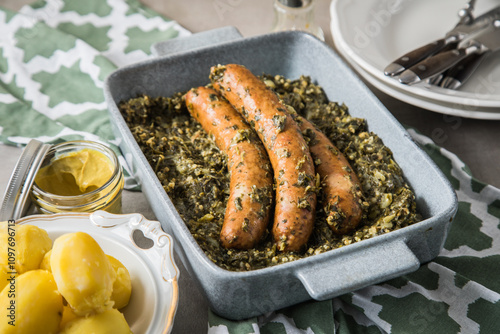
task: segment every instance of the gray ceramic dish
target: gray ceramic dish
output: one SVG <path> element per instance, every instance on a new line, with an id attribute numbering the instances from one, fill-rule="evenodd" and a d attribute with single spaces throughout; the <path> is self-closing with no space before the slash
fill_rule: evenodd
<path id="1" fill-rule="evenodd" d="M 329 47 L 311 35 L 299 32 L 287 32 L 244 38 L 234 28 L 228 27 L 158 44 L 154 48 L 157 58 L 120 69 L 110 75 L 106 82 L 105 93 L 115 133 L 120 140 L 120 147 L 137 178 L 142 184 L 142 188 L 164 230 L 175 238 L 176 250 L 189 273 L 198 283 L 215 313 L 231 319 L 243 319 L 311 299 L 324 300 L 414 271 L 423 263 L 432 260 L 442 248 L 449 226 L 457 208 L 457 199 L 454 191 L 439 169 L 413 141 L 405 130 L 367 88 Z M 289 78 L 296 78 L 305 73 L 323 87 L 331 101 L 346 102 L 352 115 L 366 119 L 370 130 L 378 134 L 393 152 L 417 198 L 418 209 L 425 219 L 409 227 L 321 254 L 268 268 L 247 272 L 232 272 L 221 269 L 208 259 L 189 232 L 134 139 L 116 106 L 119 102 L 143 93 L 152 96 L 169 96 L 176 92 L 208 83 L 209 69 L 213 64 L 238 63 L 246 66 L 255 73 L 281 74 Z"/>

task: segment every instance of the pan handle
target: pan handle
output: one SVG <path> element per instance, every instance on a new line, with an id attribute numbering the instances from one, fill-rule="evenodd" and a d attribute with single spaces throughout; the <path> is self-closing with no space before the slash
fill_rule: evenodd
<path id="1" fill-rule="evenodd" d="M 354 256 L 350 256 L 349 252 L 341 256 L 334 258 L 327 259 L 328 265 L 320 263 L 317 265 L 301 268 L 295 273 L 310 296 L 316 300 L 327 300 L 343 294 L 352 291 L 415 271 L 419 268 L 420 264 L 419 260 L 402 239 L 394 239 L 384 243 L 381 247 L 375 247 L 365 248 Z"/>
<path id="2" fill-rule="evenodd" d="M 231 41 L 243 38 L 238 29 L 232 26 L 225 26 L 227 27 L 218 28 L 193 34 L 191 35 L 172 39 L 156 43 L 151 47 L 152 54 L 158 57 L 178 53 L 189 51 L 204 47 Z"/>

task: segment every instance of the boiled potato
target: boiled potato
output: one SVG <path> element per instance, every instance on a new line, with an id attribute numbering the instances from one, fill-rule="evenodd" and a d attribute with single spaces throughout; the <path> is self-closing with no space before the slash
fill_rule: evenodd
<path id="1" fill-rule="evenodd" d="M 9 269 L 8 262 L 8 234 L 7 229 L 8 225 L 7 221 L 2 221 L 4 222 L 0 222 L 0 291 L 4 290 L 3 289 L 8 283 L 7 279 L 11 276 L 6 273 L 14 271 Z"/>
<path id="2" fill-rule="evenodd" d="M 0 320 L 0 333 L 5 334 L 42 334 L 57 333 L 58 331 L 63 309 L 63 302 L 62 297 L 58 291 L 53 275 L 49 272 L 44 270 L 32 270 L 18 276 L 13 288 L 10 284 L 4 288 L 0 294 L 0 308 L 8 312 L 7 319 Z M 9 325 L 9 321 L 14 321 L 15 326 Z"/>
<path id="3" fill-rule="evenodd" d="M 46 252 L 52 248 L 52 241 L 46 231 L 36 226 L 30 225 L 17 225 L 16 234 L 16 242 L 17 246 L 16 259 L 16 271 L 20 274 L 30 270 L 39 269 L 40 264 Z"/>
<path id="4" fill-rule="evenodd" d="M 62 318 L 60 324 L 60 328 L 59 326 L 60 331 L 63 331 L 67 324 L 71 321 L 78 318 L 78 317 L 73 311 L 69 305 L 64 305 L 63 309 Z"/>
<path id="5" fill-rule="evenodd" d="M 39 269 L 42 260 L 46 252 L 50 250 L 52 246 L 52 242 L 45 230 L 33 225 L 15 225 L 15 233 L 13 236 L 15 239 L 15 244 L 13 248 L 9 244 L 9 232 L 7 228 L 7 223 L 3 222 L 0 226 L 0 241 L 1 245 L 0 264 L 6 265 L 8 262 L 8 247 L 15 249 L 15 268 L 19 275 L 30 270 Z"/>
<path id="6" fill-rule="evenodd" d="M 0 291 L 4 290 L 2 289 L 9 283 L 8 279 L 9 280 L 11 276 L 11 274 L 7 274 L 11 272 L 11 271 L 8 266 L 0 264 Z"/>
<path id="7" fill-rule="evenodd" d="M 40 269 L 42 269 L 46 270 L 50 272 L 52 272 L 50 264 L 50 257 L 52 253 L 52 250 L 49 250 L 44 256 L 40 264 Z"/>
<path id="8" fill-rule="evenodd" d="M 116 279 L 116 274 L 108 258 L 99 245 L 89 234 L 82 232 L 76 232 L 63 235 L 56 239 L 53 246 L 50 261 L 50 265 L 59 291 L 72 308 L 75 314 L 79 316 L 86 316 L 103 312 L 111 308 L 113 304 L 111 297 L 113 289 L 113 285 Z"/>
<path id="9" fill-rule="evenodd" d="M 86 317 L 81 317 L 69 322 L 61 333 L 64 334 L 90 334 L 88 333 L 97 334 L 130 334 L 132 333 L 122 313 L 121 313 L 116 309 L 111 309 L 102 313 Z"/>
<path id="10" fill-rule="evenodd" d="M 116 280 L 113 286 L 113 290 L 111 300 L 115 302 L 113 308 L 120 309 L 128 305 L 130 299 L 131 293 L 132 288 L 130 275 L 126 267 L 118 260 L 111 255 L 107 255 L 108 259 L 109 259 L 112 266 L 116 273 Z"/>

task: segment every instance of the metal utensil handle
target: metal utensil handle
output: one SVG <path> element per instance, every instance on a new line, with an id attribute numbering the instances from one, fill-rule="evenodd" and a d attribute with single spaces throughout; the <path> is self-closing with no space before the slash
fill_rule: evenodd
<path id="1" fill-rule="evenodd" d="M 447 44 L 447 40 L 443 38 L 427 44 L 409 52 L 405 54 L 399 58 L 395 60 L 386 68 L 384 72 L 386 75 L 393 76 L 398 74 L 416 64 L 422 60 L 442 50 Z M 399 67 L 392 65 L 394 64 L 399 65 Z"/>
<path id="2" fill-rule="evenodd" d="M 481 48 L 473 47 L 465 49 L 457 49 L 441 53 L 426 59 L 411 67 L 400 76 L 401 83 L 409 84 L 414 83 L 413 79 L 408 81 L 407 78 L 416 77 L 420 80 L 424 80 L 445 71 L 459 62 L 471 54 L 479 51 Z M 412 75 L 404 75 L 409 73 Z"/>

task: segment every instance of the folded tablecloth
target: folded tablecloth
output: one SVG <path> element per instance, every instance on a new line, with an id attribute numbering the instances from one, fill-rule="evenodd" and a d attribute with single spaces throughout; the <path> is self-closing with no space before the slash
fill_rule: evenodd
<path id="1" fill-rule="evenodd" d="M 135 0 L 40 0 L 22 8 L 18 13 L 4 9 L 0 9 L 0 141 L 7 144 L 24 145 L 32 138 L 49 143 L 73 140 L 92 140 L 106 144 L 119 153 L 114 140 L 103 92 L 104 81 L 107 75 L 119 67 L 152 57 L 150 50 L 152 43 L 191 34 L 176 22 L 160 15 Z M 126 177 L 125 189 L 136 188 L 135 180 L 130 177 L 124 159 L 119 155 Z"/>
<path id="2" fill-rule="evenodd" d="M 15 145 L 24 145 L 32 138 L 51 143 L 77 139 L 94 140 L 108 144 L 119 153 L 112 133 L 102 90 L 105 77 L 118 67 L 151 57 L 150 46 L 155 42 L 190 34 L 178 24 L 141 5 L 138 0 L 45 0 L 22 8 L 18 14 L 0 7 L 0 142 Z M 310 301 L 244 321 L 235 322 L 224 319 L 209 311 L 208 333 L 329 333 L 500 333 L 500 252 L 500 190 L 475 180 L 461 161 L 453 154 L 433 144 L 431 140 L 410 129 L 410 134 L 428 153 L 448 178 L 456 190 L 459 201 L 459 208 L 443 250 L 438 257 L 413 273 L 326 301 Z M 128 177 L 126 186 L 129 190 L 135 186 L 132 178 Z M 127 170 L 126 162 L 120 157 L 123 167 Z"/>

